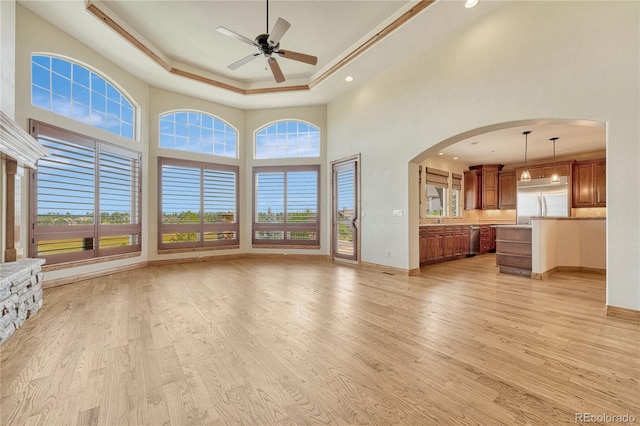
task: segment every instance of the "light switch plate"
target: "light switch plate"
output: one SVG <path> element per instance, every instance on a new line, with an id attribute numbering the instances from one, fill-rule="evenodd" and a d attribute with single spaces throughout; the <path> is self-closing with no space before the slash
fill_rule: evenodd
<path id="1" fill-rule="evenodd" d="M 393 210 L 393 215 L 394 217 L 398 217 L 403 216 L 403 210 Z"/>

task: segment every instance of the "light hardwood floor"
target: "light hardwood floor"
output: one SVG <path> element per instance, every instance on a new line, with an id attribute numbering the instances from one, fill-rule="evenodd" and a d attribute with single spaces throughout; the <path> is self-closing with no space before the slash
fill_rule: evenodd
<path id="1" fill-rule="evenodd" d="M 1 415 L 2 425 L 45 424 L 155 425 L 218 424 L 412 424 L 573 424 L 575 413 L 633 414 L 640 422 L 640 325 L 604 316 L 605 286 L 603 275 L 558 273 L 546 282 L 497 273 L 493 254 L 423 268 L 421 277 L 406 277 L 318 260 L 246 260 L 149 267 L 46 290 L 44 307 L 0 349 Z"/>

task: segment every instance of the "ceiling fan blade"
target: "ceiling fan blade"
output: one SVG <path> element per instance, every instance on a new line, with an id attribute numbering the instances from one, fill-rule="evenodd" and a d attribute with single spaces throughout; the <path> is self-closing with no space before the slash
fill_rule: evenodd
<path id="1" fill-rule="evenodd" d="M 228 29 L 224 27 L 218 27 L 217 30 L 220 33 L 225 35 L 236 39 L 256 47 L 256 43 L 254 41 Z"/>
<path id="2" fill-rule="evenodd" d="M 285 78 L 275 57 L 270 57 L 269 59 L 268 57 L 268 62 L 274 77 L 277 83 L 285 82 Z"/>
<path id="3" fill-rule="evenodd" d="M 261 55 L 260 53 L 255 53 L 241 59 L 229 65 L 228 66 L 229 69 L 234 70 L 246 64 Z"/>
<path id="4" fill-rule="evenodd" d="M 278 50 L 276 53 L 285 58 L 313 65 L 317 65 L 317 57 L 315 56 L 309 55 L 288 50 Z"/>
<path id="5" fill-rule="evenodd" d="M 274 46 L 278 44 L 280 40 L 290 27 L 290 23 L 285 20 L 279 17 L 271 32 L 268 38 L 268 42 L 270 46 Z"/>

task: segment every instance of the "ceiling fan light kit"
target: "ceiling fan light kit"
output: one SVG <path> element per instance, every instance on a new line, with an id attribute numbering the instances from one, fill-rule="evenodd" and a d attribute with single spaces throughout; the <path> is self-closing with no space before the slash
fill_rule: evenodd
<path id="1" fill-rule="evenodd" d="M 317 65 L 317 57 L 310 55 L 293 51 L 280 49 L 280 40 L 290 27 L 290 23 L 279 17 L 271 32 L 259 35 L 252 40 L 224 27 L 218 27 L 217 31 L 227 36 L 238 40 L 257 48 L 258 52 L 245 57 L 229 65 L 228 68 L 234 70 L 250 62 L 260 56 L 265 57 L 276 82 L 279 83 L 286 81 L 284 75 L 276 59 L 276 55 L 288 59 L 313 65 Z M 268 0 L 267 1 L 267 32 L 268 30 Z"/>

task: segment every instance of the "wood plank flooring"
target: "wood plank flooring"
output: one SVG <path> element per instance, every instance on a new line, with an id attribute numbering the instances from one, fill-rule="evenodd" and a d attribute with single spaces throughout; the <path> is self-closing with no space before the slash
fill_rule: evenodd
<path id="1" fill-rule="evenodd" d="M 226 425 L 387 424 L 425 425 L 574 424 L 575 413 L 630 414 L 640 421 L 640 325 L 604 316 L 605 284 L 603 276 L 580 273 L 558 273 L 546 282 L 497 273 L 493 254 L 425 267 L 421 277 L 405 277 L 319 260 L 244 260 L 150 267 L 45 290 L 45 306 L 0 348 L 0 416 L 2 425 L 186 425 L 191 424 Z"/>

